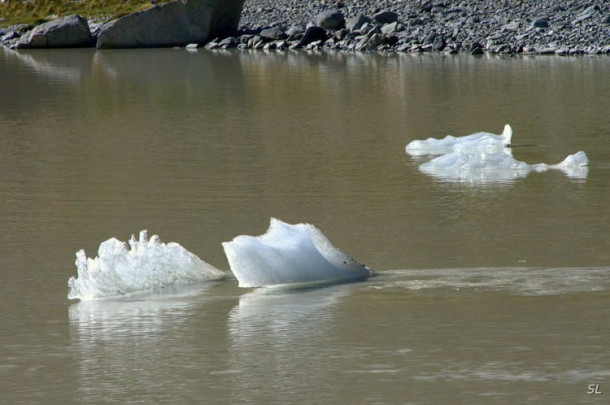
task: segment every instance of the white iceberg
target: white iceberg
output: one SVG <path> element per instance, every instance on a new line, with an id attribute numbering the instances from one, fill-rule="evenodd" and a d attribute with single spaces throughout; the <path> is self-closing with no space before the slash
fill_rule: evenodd
<path id="1" fill-rule="evenodd" d="M 588 159 L 586 154 L 581 151 L 567 157 L 559 164 L 551 165 L 543 163 L 529 164 L 514 159 L 509 149 L 497 152 L 453 152 L 437 157 L 426 163 L 420 165 L 420 171 L 446 180 L 453 181 L 488 182 L 511 180 L 527 176 L 531 171 L 544 172 L 550 169 L 560 170 L 570 177 L 575 178 L 586 178 L 588 171 Z"/>
<path id="2" fill-rule="evenodd" d="M 129 240 L 130 250 L 125 242 L 121 242 L 115 238 L 111 238 L 101 243 L 96 258 L 87 258 L 83 249 L 76 253 L 77 277 L 71 277 L 68 281 L 69 292 L 67 298 L 85 301 L 118 296 L 175 285 L 182 285 L 211 280 L 218 280 L 225 277 L 225 273 L 204 261 L 175 242 L 162 243 L 156 234 L 148 241 L 147 230 L 142 230 L 138 241 L 134 236 Z"/>
<path id="3" fill-rule="evenodd" d="M 364 280 L 373 274 L 372 270 L 354 260 L 332 245 L 323 233 L 311 224 L 289 224 L 271 217 L 269 228 L 265 234 L 258 236 L 239 235 L 229 242 L 222 244 L 232 271 L 235 275 L 241 287 L 256 287 L 286 285 L 297 286 L 337 283 Z"/>
<path id="4" fill-rule="evenodd" d="M 509 124 L 506 124 L 502 134 L 498 135 L 485 132 L 480 132 L 465 136 L 457 137 L 449 135 L 441 139 L 433 138 L 429 138 L 425 140 L 415 140 L 406 145 L 406 152 L 412 156 L 431 155 L 439 155 L 459 151 L 500 151 L 511 144 L 513 131 Z"/>

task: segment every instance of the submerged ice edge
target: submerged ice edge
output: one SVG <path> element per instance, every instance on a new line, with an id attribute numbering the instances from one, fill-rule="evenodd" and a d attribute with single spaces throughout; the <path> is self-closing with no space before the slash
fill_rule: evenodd
<path id="1" fill-rule="evenodd" d="M 532 172 L 545 172 L 549 170 L 558 170 L 571 178 L 582 179 L 588 176 L 588 157 L 584 152 L 580 151 L 572 155 L 567 156 L 563 161 L 557 164 L 550 164 L 542 163 L 530 164 L 514 159 L 510 151 L 492 152 L 493 153 L 483 152 L 453 152 L 435 158 L 419 166 L 420 171 L 447 181 L 461 181 L 475 183 L 486 183 L 507 181 L 525 177 Z"/>
<path id="2" fill-rule="evenodd" d="M 70 277 L 68 284 L 69 289 L 68 298 L 84 301 L 114 297 L 176 285 L 183 285 L 212 280 L 217 280 L 225 278 L 225 273 L 204 261 L 175 242 L 163 243 L 156 234 L 148 240 L 147 231 L 140 231 L 139 241 L 133 235 L 128 244 L 115 238 L 111 238 L 100 244 L 97 258 L 88 258 L 83 250 L 77 251 L 76 256 L 77 276 Z"/>
<path id="3" fill-rule="evenodd" d="M 509 124 L 506 124 L 503 133 L 499 135 L 481 132 L 459 137 L 448 135 L 443 139 L 429 138 L 425 140 L 415 140 L 406 145 L 406 152 L 412 156 L 435 155 L 440 155 L 419 166 L 420 171 L 448 182 L 466 182 L 474 184 L 495 183 L 506 182 L 525 177 L 532 172 L 544 172 L 550 169 L 560 170 L 568 177 L 576 179 L 585 179 L 588 175 L 588 156 L 582 151 L 570 155 L 559 164 L 548 164 L 544 163 L 528 164 L 514 159 L 510 148 L 513 132 Z"/>
<path id="4" fill-rule="evenodd" d="M 442 269 L 390 270 L 379 272 L 375 282 L 370 284 L 369 288 L 378 289 L 401 289 L 413 291 L 450 291 L 463 293 L 493 291 L 503 291 L 509 294 L 528 296 L 544 296 L 570 294 L 585 292 L 599 292 L 610 291 L 610 282 L 607 277 L 610 267 L 570 267 L 562 268 L 552 267 L 546 268 L 534 267 L 482 267 L 480 268 L 446 268 Z"/>
<path id="5" fill-rule="evenodd" d="M 240 287 L 297 286 L 311 286 L 364 280 L 371 276 L 373 271 L 333 246 L 323 233 L 312 225 L 303 223 L 292 225 L 271 217 L 269 228 L 265 234 L 258 236 L 241 235 L 228 242 L 222 244 L 231 269 L 238 280 Z"/>

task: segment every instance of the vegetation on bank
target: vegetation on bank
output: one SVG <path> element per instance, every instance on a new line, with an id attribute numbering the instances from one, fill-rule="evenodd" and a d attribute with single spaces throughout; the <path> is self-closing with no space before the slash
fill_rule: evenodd
<path id="1" fill-rule="evenodd" d="M 61 17 L 73 14 L 79 14 L 88 19 L 97 18 L 116 18 L 122 15 L 141 10 L 144 10 L 156 5 L 168 2 L 168 0 L 58 0 L 0 0 L 0 26 L 10 26 L 19 24 L 36 25 Z"/>

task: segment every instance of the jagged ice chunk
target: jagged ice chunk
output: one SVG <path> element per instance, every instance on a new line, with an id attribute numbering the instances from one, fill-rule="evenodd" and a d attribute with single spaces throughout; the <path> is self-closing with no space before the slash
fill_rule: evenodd
<path id="1" fill-rule="evenodd" d="M 71 277 L 68 281 L 69 292 L 68 299 L 91 300 L 123 295 L 139 291 L 144 291 L 171 285 L 189 284 L 204 281 L 221 279 L 225 277 L 225 273 L 204 261 L 175 242 L 162 243 L 157 235 L 152 236 L 148 241 L 147 231 L 142 230 L 138 241 L 133 235 L 129 241 L 130 250 L 126 243 L 113 238 L 101 243 L 96 258 L 87 258 L 84 250 L 80 250 L 76 254 L 77 277 Z"/>

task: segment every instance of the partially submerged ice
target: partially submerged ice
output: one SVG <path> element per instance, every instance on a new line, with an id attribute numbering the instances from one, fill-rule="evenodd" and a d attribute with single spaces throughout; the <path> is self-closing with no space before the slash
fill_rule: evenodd
<path id="1" fill-rule="evenodd" d="M 485 132 L 479 132 L 460 137 L 449 135 L 441 139 L 429 138 L 425 140 L 415 140 L 406 145 L 406 152 L 412 156 L 435 155 L 441 155 L 419 166 L 421 171 L 447 181 L 459 181 L 476 183 L 499 182 L 525 177 L 532 171 L 543 172 L 552 169 L 562 170 L 568 177 L 577 178 L 586 178 L 588 171 L 588 159 L 585 153 L 581 151 L 569 156 L 559 164 L 552 165 L 543 163 L 529 164 L 514 159 L 510 148 L 513 134 L 512 128 L 506 123 L 502 134 L 498 135 Z"/>
<path id="2" fill-rule="evenodd" d="M 240 287 L 256 287 L 286 285 L 307 285 L 328 284 L 364 280 L 373 274 L 372 270 L 348 256 L 332 245 L 323 233 L 311 224 L 289 224 L 271 217 L 269 228 L 265 234 L 258 236 L 239 235 L 229 242 L 222 244 L 231 268 L 237 279 Z"/>
<path id="3" fill-rule="evenodd" d="M 118 296 L 173 285 L 180 285 L 212 280 L 218 280 L 225 277 L 225 273 L 204 261 L 175 242 L 162 243 L 157 235 L 153 235 L 149 241 L 146 230 L 140 232 L 139 241 L 133 235 L 129 241 L 130 250 L 127 243 L 111 238 L 100 244 L 97 258 L 87 258 L 83 249 L 76 253 L 77 277 L 71 277 L 68 281 L 69 292 L 68 299 L 92 300 Z"/>
<path id="4" fill-rule="evenodd" d="M 506 124 L 503 131 L 500 135 L 484 132 L 479 132 L 464 136 L 458 137 L 448 135 L 442 139 L 434 138 L 429 138 L 425 140 L 415 140 L 406 145 L 406 152 L 412 156 L 431 155 L 439 155 L 459 151 L 471 151 L 475 150 L 486 151 L 500 151 L 511 144 L 511 140 L 513 135 L 513 131 L 509 124 Z"/>
<path id="5" fill-rule="evenodd" d="M 514 159 L 509 149 L 493 152 L 453 152 L 435 158 L 430 161 L 420 165 L 420 170 L 425 173 L 439 177 L 445 180 L 479 182 L 488 182 L 509 180 L 527 176 L 531 171 L 544 172 L 550 169 L 560 170 L 569 177 L 576 178 L 585 178 L 588 173 L 588 156 L 581 151 L 567 157 L 559 164 L 551 165 L 543 163 L 529 164 Z"/>

